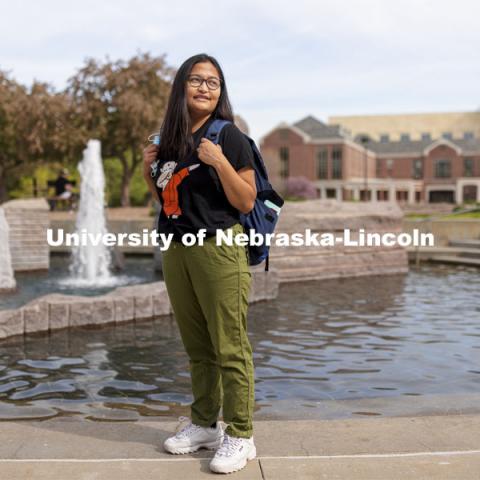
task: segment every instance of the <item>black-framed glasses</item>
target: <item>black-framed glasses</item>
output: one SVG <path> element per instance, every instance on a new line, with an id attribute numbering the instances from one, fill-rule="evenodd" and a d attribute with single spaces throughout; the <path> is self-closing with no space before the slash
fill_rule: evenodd
<path id="1" fill-rule="evenodd" d="M 190 75 L 187 80 L 190 86 L 195 87 L 199 87 L 205 82 L 209 90 L 214 90 L 218 89 L 221 85 L 221 80 L 216 77 L 209 77 L 205 79 L 197 75 Z"/>

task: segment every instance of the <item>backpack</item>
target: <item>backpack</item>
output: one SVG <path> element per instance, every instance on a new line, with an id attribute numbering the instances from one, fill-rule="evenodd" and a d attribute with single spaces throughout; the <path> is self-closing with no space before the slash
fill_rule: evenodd
<path id="1" fill-rule="evenodd" d="M 284 201 L 272 187 L 269 181 L 266 168 L 260 153 L 254 141 L 248 135 L 243 134 L 248 141 L 253 151 L 254 157 L 255 183 L 256 182 L 257 195 L 253 209 L 247 215 L 240 213 L 240 222 L 246 231 L 254 230 L 254 232 L 259 233 L 263 236 L 268 233 L 273 233 Z M 249 265 L 257 265 L 265 260 L 265 271 L 269 270 L 269 246 L 264 244 L 258 246 L 248 244 L 248 249 Z M 207 138 L 217 145 L 220 132 L 225 125 L 233 122 L 225 120 L 215 119 L 209 127 L 205 136 Z"/>

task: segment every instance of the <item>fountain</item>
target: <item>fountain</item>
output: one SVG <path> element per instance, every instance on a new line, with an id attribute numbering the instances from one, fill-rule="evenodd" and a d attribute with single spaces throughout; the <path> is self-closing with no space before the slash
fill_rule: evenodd
<path id="1" fill-rule="evenodd" d="M 16 285 L 11 259 L 9 239 L 9 227 L 3 210 L 0 206 L 0 291 L 6 291 L 14 289 Z"/>
<path id="2" fill-rule="evenodd" d="M 80 201 L 76 221 L 76 233 L 80 234 L 83 231 L 94 234 L 107 234 L 106 222 L 104 208 L 105 201 L 104 196 L 105 180 L 101 155 L 101 145 L 100 140 L 88 140 L 87 147 L 83 153 L 83 158 L 78 167 L 81 177 Z M 80 244 L 73 247 L 72 252 L 73 260 L 70 267 L 71 278 L 67 280 L 69 285 L 84 286 L 99 285 L 106 286 L 115 282 L 115 277 L 110 273 L 111 254 L 110 249 L 101 242 L 95 245 L 90 243 L 86 245 Z"/>

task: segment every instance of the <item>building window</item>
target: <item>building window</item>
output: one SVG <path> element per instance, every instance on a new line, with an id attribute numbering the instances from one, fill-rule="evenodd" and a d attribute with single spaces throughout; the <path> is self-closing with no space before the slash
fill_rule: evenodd
<path id="1" fill-rule="evenodd" d="M 343 178 L 342 177 L 342 150 L 338 148 L 334 148 L 332 152 L 332 178 L 337 179 Z"/>
<path id="2" fill-rule="evenodd" d="M 370 189 L 366 190 L 365 189 L 361 189 L 360 192 L 360 201 L 371 201 L 371 193 L 372 191 Z"/>
<path id="3" fill-rule="evenodd" d="M 421 139 L 424 141 L 431 141 L 431 134 L 427 132 L 425 132 L 421 134 Z"/>
<path id="4" fill-rule="evenodd" d="M 407 133 L 402 133 L 400 136 L 400 141 L 405 142 L 411 141 L 410 140 L 410 135 Z"/>
<path id="5" fill-rule="evenodd" d="M 390 158 L 386 160 L 386 164 L 387 174 L 389 176 L 391 176 L 393 172 L 393 159 Z"/>
<path id="6" fill-rule="evenodd" d="M 382 159 L 378 158 L 376 160 L 376 177 L 380 177 L 381 175 L 381 160 Z"/>
<path id="7" fill-rule="evenodd" d="M 397 190 L 396 193 L 396 200 L 400 202 L 404 202 L 408 201 L 408 191 L 404 190 Z"/>
<path id="8" fill-rule="evenodd" d="M 388 201 L 389 192 L 388 190 L 384 190 L 380 189 L 378 190 L 377 191 L 377 197 L 376 197 L 378 201 Z"/>
<path id="9" fill-rule="evenodd" d="M 280 139 L 285 140 L 287 140 L 289 137 L 289 130 L 287 129 L 280 129 L 279 134 Z"/>
<path id="10" fill-rule="evenodd" d="M 452 140 L 452 133 L 450 132 L 444 132 L 443 131 L 442 136 L 444 139 Z"/>
<path id="11" fill-rule="evenodd" d="M 389 141 L 389 135 L 387 134 L 381 134 L 380 137 L 380 142 L 383 143 L 388 143 Z"/>
<path id="12" fill-rule="evenodd" d="M 287 147 L 281 147 L 280 150 L 280 177 L 283 178 L 288 178 L 289 174 L 289 148 Z"/>
<path id="13" fill-rule="evenodd" d="M 463 134 L 465 140 L 475 139 L 474 138 L 474 133 L 471 131 L 467 131 L 469 132 L 464 132 L 464 136 Z"/>
<path id="14" fill-rule="evenodd" d="M 328 177 L 328 154 L 327 149 L 322 149 L 318 151 L 317 156 L 317 170 L 316 174 L 318 179 L 327 179 Z"/>
<path id="15" fill-rule="evenodd" d="M 423 163 L 422 159 L 415 159 L 413 160 L 412 169 L 412 177 L 415 179 L 419 179 L 423 177 Z"/>
<path id="16" fill-rule="evenodd" d="M 440 178 L 447 178 L 451 176 L 451 164 L 450 160 L 444 159 L 438 159 L 440 160 L 436 160 L 435 167 L 435 177 Z"/>
<path id="17" fill-rule="evenodd" d="M 336 198 L 336 189 L 332 188 L 327 188 L 326 191 L 326 198 Z"/>
<path id="18" fill-rule="evenodd" d="M 473 158 L 466 158 L 468 157 L 464 158 L 464 171 L 463 175 L 466 177 L 470 177 L 474 175 L 473 169 L 474 165 Z"/>

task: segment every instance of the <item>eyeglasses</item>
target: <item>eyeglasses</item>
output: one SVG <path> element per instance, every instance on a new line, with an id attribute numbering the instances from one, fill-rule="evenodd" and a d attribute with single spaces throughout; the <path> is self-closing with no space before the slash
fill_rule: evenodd
<path id="1" fill-rule="evenodd" d="M 221 80 L 215 77 L 210 77 L 206 79 L 196 75 L 190 75 L 187 80 L 190 86 L 195 87 L 199 87 L 205 82 L 209 90 L 214 90 L 218 89 L 221 85 Z"/>

